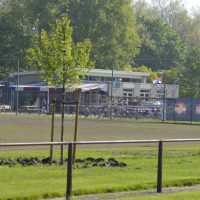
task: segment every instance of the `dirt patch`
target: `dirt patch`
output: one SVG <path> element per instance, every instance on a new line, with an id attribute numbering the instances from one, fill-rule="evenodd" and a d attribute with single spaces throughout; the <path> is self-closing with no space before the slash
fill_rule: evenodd
<path id="1" fill-rule="evenodd" d="M 81 168 L 101 167 L 125 167 L 128 165 L 125 163 L 117 161 L 115 158 L 110 158 L 106 160 L 107 159 L 101 158 L 97 158 L 87 157 L 89 158 L 81 159 L 77 159 L 75 160 L 74 169 Z M 42 158 L 37 157 L 33 157 L 31 158 L 19 158 L 15 159 L 7 158 L 0 158 L 0 165 L 5 166 L 9 166 L 11 167 L 16 165 L 19 164 L 25 167 L 28 166 L 38 165 L 40 164 L 45 165 L 49 165 L 50 163 L 50 159 L 49 157 L 41 159 Z M 56 160 L 53 160 L 53 164 L 56 165 L 60 165 L 60 162 Z M 64 163 L 67 163 L 67 160 L 64 160 Z"/>

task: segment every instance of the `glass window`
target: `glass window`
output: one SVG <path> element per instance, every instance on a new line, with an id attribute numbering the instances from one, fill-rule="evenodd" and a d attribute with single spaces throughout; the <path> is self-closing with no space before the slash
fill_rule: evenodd
<path id="1" fill-rule="evenodd" d="M 89 76 L 89 80 L 92 81 L 98 81 L 99 77 L 95 76 Z"/>
<path id="2" fill-rule="evenodd" d="M 127 94 L 128 93 L 123 93 L 123 97 L 124 95 L 126 98 Z"/>
<path id="3" fill-rule="evenodd" d="M 99 77 L 100 81 L 106 81 L 106 77 Z"/>
<path id="4" fill-rule="evenodd" d="M 122 80 L 122 78 L 120 77 L 114 77 L 114 80 L 117 82 L 121 82 Z"/>
<path id="5" fill-rule="evenodd" d="M 132 82 L 131 79 L 132 78 L 122 78 L 122 82 Z"/>
<path id="6" fill-rule="evenodd" d="M 149 90 L 140 90 L 141 93 L 149 93 Z"/>
<path id="7" fill-rule="evenodd" d="M 150 96 L 149 91 L 150 90 L 140 90 L 140 97 L 149 97 Z"/>
<path id="8" fill-rule="evenodd" d="M 130 89 L 123 89 L 124 92 L 132 92 L 134 90 Z"/>
<path id="9" fill-rule="evenodd" d="M 112 77 L 105 77 L 106 81 L 112 81 Z"/>
<path id="10" fill-rule="evenodd" d="M 142 82 L 141 79 L 132 79 L 132 82 L 135 83 L 141 83 Z"/>
<path id="11" fill-rule="evenodd" d="M 128 93 L 128 97 L 132 97 L 132 93 Z"/>

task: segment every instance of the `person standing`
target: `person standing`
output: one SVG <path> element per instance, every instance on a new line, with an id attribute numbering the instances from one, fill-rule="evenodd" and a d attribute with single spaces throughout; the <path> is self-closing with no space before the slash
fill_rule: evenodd
<path id="1" fill-rule="evenodd" d="M 39 107 L 39 98 L 36 98 L 36 99 L 33 106 L 34 106 L 34 109 L 38 109 Z"/>
<path id="2" fill-rule="evenodd" d="M 46 100 L 44 97 L 42 100 L 42 112 L 43 114 L 47 114 L 46 105 L 47 105 Z"/>

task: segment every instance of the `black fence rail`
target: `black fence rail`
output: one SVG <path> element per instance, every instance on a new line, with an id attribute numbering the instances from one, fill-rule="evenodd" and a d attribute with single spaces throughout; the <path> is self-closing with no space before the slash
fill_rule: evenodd
<path id="1" fill-rule="evenodd" d="M 29 146 L 45 146 L 60 145 L 64 145 L 68 146 L 67 173 L 66 195 L 66 200 L 70 200 L 72 196 L 72 190 L 73 170 L 73 149 L 74 145 L 84 145 L 99 144 L 97 145 L 106 144 L 128 144 L 149 143 L 157 143 L 158 145 L 158 155 L 157 176 L 157 193 L 161 193 L 162 191 L 162 172 L 163 146 L 164 143 L 183 142 L 200 142 L 200 138 L 195 138 L 197 139 L 170 139 L 150 140 L 125 140 L 105 141 L 92 141 L 66 142 L 45 142 L 25 143 L 0 143 L 0 147 L 4 147 Z"/>

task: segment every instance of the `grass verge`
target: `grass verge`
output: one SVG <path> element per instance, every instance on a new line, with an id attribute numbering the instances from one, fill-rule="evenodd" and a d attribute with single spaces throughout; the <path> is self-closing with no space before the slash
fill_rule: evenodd
<path id="1" fill-rule="evenodd" d="M 100 150 L 94 151 L 90 150 L 78 152 L 77 158 L 81 158 L 92 157 L 97 158 L 101 157 L 106 159 L 112 157 L 127 164 L 129 166 L 122 168 L 115 167 L 113 168 L 106 168 L 96 167 L 75 169 L 73 173 L 73 194 L 76 195 L 101 193 L 149 189 L 156 188 L 157 160 L 157 148 L 128 149 L 118 149 Z M 66 165 L 62 166 L 43 166 L 41 165 L 29 167 L 23 167 L 18 165 L 13 167 L 3 166 L 0 167 L 1 176 L 0 183 L 0 200 L 30 200 L 42 198 L 57 197 L 64 196 L 66 187 Z M 172 186 L 182 186 L 200 184 L 200 176 L 199 151 L 197 147 L 193 147 L 184 151 L 183 147 L 175 149 L 170 148 L 165 150 L 163 164 L 163 186 L 169 187 Z M 27 152 L 23 154 L 15 153 L 9 153 L 9 156 L 13 158 L 20 156 L 28 156 Z M 45 157 L 45 153 L 37 153 L 37 156 Z M 8 156 L 8 154 L 1 153 L 0 156 L 3 157 Z M 34 152 L 31 152 L 31 156 L 35 156 Z M 58 152 L 55 157 L 59 158 Z"/>

